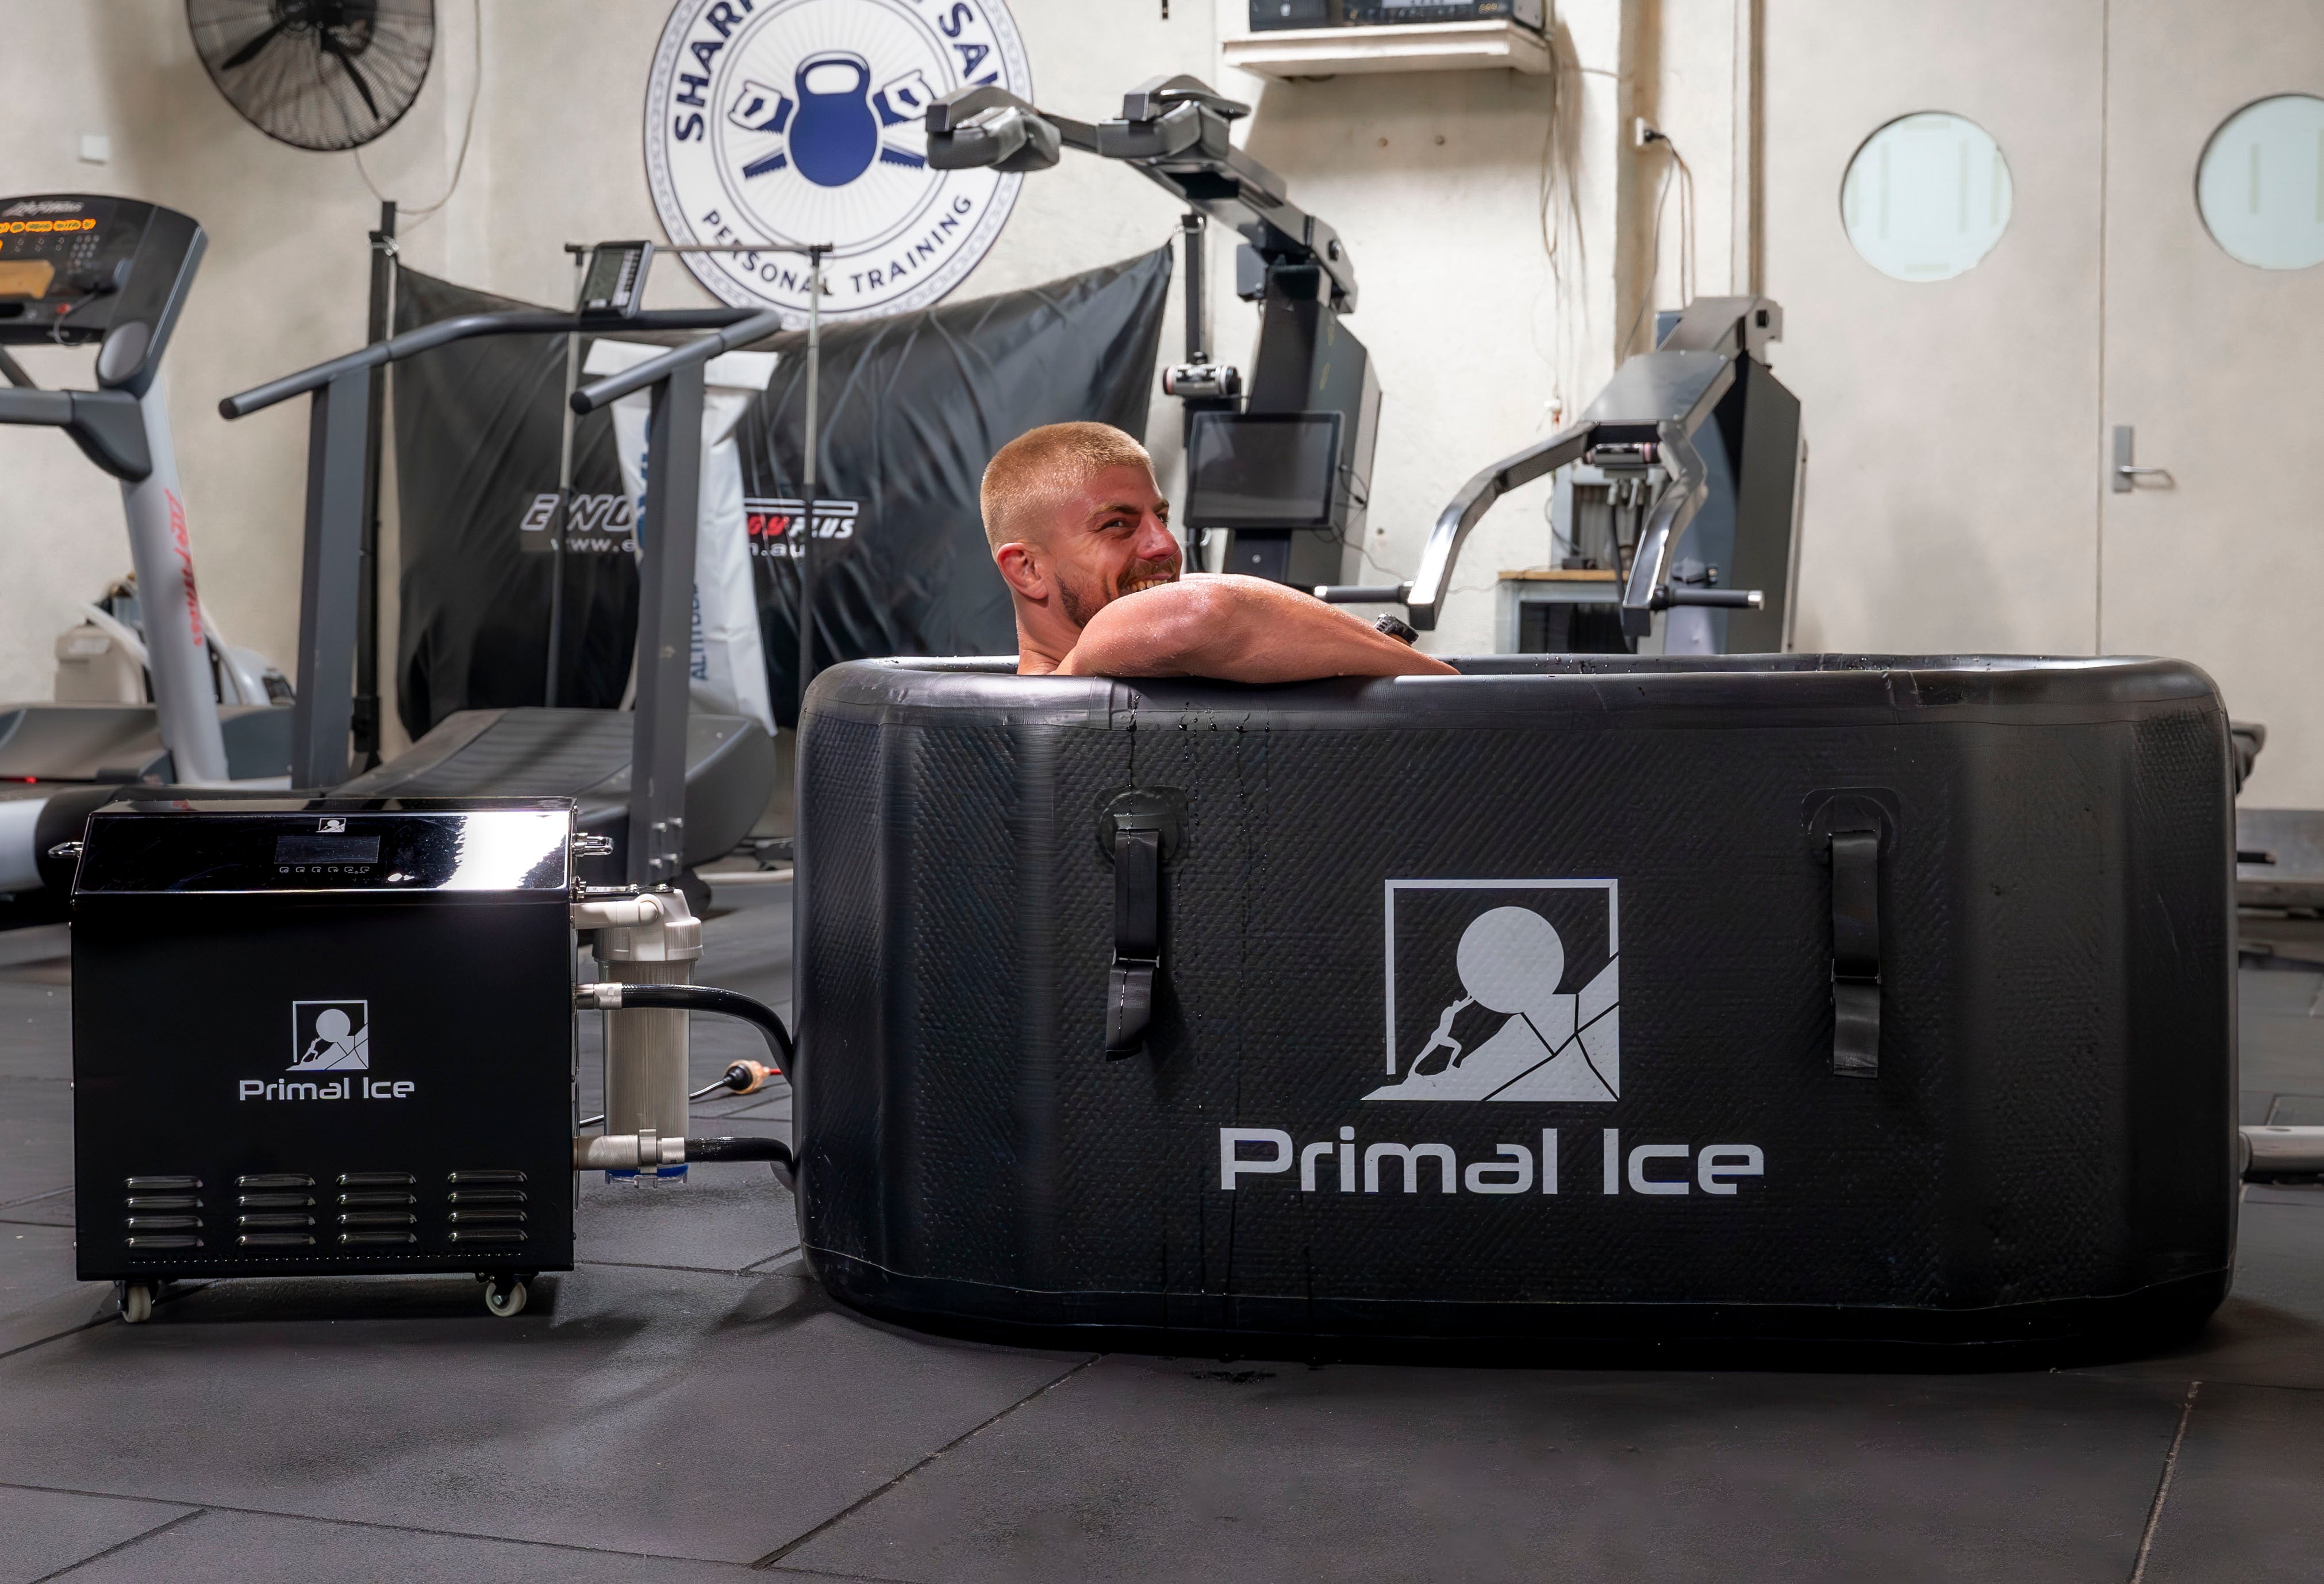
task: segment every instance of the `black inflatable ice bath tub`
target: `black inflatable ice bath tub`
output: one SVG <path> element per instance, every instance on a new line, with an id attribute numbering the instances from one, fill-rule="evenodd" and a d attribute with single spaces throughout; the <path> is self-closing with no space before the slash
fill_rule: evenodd
<path id="1" fill-rule="evenodd" d="M 805 1255 L 844 1301 L 906 1323 L 1033 1334 L 1081 1327 L 1243 1339 L 1825 1338 L 1947 1344 L 2154 1338 L 2198 1322 L 2227 1292 L 2235 1233 L 2232 819 L 2226 715 L 2207 677 L 2171 661 L 1797 656 L 1693 659 L 1514 657 L 1463 662 L 1463 676 L 1280 687 L 1015 677 L 1002 662 L 872 662 L 835 666 L 814 685 L 800 737 L 798 1129 Z"/>

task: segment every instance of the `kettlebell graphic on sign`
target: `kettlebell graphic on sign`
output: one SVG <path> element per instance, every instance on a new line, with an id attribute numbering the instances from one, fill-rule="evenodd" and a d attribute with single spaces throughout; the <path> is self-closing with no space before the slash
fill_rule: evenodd
<path id="1" fill-rule="evenodd" d="M 822 187 L 840 187 L 853 181 L 868 169 L 879 153 L 879 120 L 870 102 L 871 67 L 863 58 L 849 51 L 829 51 L 811 56 L 799 65 L 794 79 L 799 105 L 790 123 L 788 143 L 792 163 L 803 177 Z"/>

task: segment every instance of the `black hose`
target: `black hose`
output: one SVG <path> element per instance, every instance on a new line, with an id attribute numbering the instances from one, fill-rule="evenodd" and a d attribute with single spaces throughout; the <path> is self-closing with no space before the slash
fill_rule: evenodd
<path id="1" fill-rule="evenodd" d="M 792 1166 L 793 1159 L 789 1147 L 779 1140 L 757 1136 L 689 1138 L 686 1141 L 686 1159 L 690 1163 L 698 1162 L 769 1161 L 786 1170 Z"/>
<path id="2" fill-rule="evenodd" d="M 737 1018 L 756 1024 L 767 1040 L 776 1068 L 788 1078 L 793 1061 L 793 1040 L 780 1018 L 770 1007 L 751 997 L 725 989 L 705 986 L 626 984 L 622 986 L 621 1005 L 623 1008 L 659 1008 L 706 1013 Z"/>

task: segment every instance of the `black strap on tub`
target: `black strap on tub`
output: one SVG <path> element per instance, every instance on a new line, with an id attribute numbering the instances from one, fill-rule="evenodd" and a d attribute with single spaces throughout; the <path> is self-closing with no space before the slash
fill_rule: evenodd
<path id="1" fill-rule="evenodd" d="M 1141 1051 L 1151 1020 L 1155 977 L 1159 967 L 1160 831 L 1154 829 L 1120 829 L 1114 841 L 1115 893 L 1114 955 L 1109 972 L 1105 1046 L 1110 1059 L 1121 1059 Z"/>
<path id="2" fill-rule="evenodd" d="M 1879 1064 L 1881 993 L 1878 903 L 1878 862 L 1880 834 L 1877 830 L 1843 830 L 1830 835 L 1830 857 L 1832 882 L 1832 987 L 1834 1015 L 1832 1070 L 1840 1077 L 1877 1078 Z"/>
<path id="3" fill-rule="evenodd" d="M 1101 805 L 1098 829 L 1100 849 L 1113 865 L 1115 882 L 1113 955 L 1108 976 L 1105 1031 L 1107 1057 L 1112 1061 L 1133 1055 L 1143 1050 L 1153 1018 L 1157 982 L 1161 966 L 1161 908 L 1162 865 L 1178 844 L 1184 826 L 1185 795 L 1174 789 L 1133 787 L 1110 794 Z"/>

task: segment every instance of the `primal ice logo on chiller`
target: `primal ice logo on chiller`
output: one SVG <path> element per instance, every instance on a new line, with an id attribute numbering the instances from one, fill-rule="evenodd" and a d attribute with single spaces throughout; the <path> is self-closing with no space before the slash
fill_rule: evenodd
<path id="1" fill-rule="evenodd" d="M 369 1069 L 368 1004 L 364 1001 L 304 1001 L 292 1003 L 292 1059 L 288 1070 L 303 1072 Z"/>
<path id="2" fill-rule="evenodd" d="M 1594 880 L 1389 880 L 1386 895 L 1387 1076 L 1392 1080 L 1365 1096 L 1371 1101 L 1616 1101 L 1619 1097 L 1617 882 Z"/>
<path id="3" fill-rule="evenodd" d="M 309 1078 L 244 1079 L 237 1082 L 237 1099 L 273 1102 L 401 1101 L 416 1095 L 416 1080 L 371 1078 L 370 1021 L 367 1000 L 313 1000 L 290 1003 L 290 1059 L 286 1071 Z M 326 820 L 322 829 L 344 828 L 345 821 Z"/>
<path id="4" fill-rule="evenodd" d="M 824 313 L 840 318 L 908 310 L 938 301 L 964 278 L 996 239 L 1023 178 L 990 171 L 936 171 L 926 162 L 925 110 L 933 100 L 966 84 L 994 84 L 1023 98 L 1032 96 L 1025 51 L 1002 0 L 679 0 L 664 29 L 649 80 L 645 132 L 649 180 L 665 231 L 677 244 L 832 244 L 825 266 Z M 797 255 L 751 252 L 682 255 L 701 283 L 729 304 L 776 306 L 803 315 L 807 302 L 806 261 Z"/>

